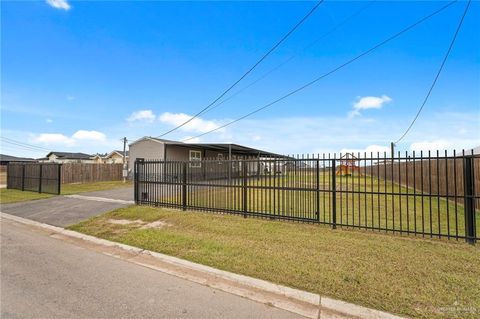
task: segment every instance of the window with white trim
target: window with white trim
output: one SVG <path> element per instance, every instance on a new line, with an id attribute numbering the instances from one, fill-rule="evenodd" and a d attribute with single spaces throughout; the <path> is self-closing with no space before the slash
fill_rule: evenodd
<path id="1" fill-rule="evenodd" d="M 190 167 L 201 167 L 201 151 L 191 150 L 189 152 Z"/>

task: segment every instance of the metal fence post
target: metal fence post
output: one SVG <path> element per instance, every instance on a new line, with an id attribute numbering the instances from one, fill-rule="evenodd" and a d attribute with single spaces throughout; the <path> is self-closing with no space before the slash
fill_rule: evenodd
<path id="1" fill-rule="evenodd" d="M 187 163 L 185 162 L 183 162 L 182 173 L 182 209 L 185 211 L 187 207 Z"/>
<path id="2" fill-rule="evenodd" d="M 133 175 L 134 181 L 134 200 L 135 204 L 138 204 L 138 189 L 137 182 L 138 184 L 137 173 L 137 160 L 135 160 L 134 165 L 134 171 Z"/>
<path id="3" fill-rule="evenodd" d="M 41 193 L 42 193 L 42 181 L 43 167 L 41 163 L 39 166 L 39 178 L 38 176 L 39 184 L 38 192 Z"/>
<path id="4" fill-rule="evenodd" d="M 247 163 L 243 159 L 242 168 L 243 181 L 242 184 L 242 190 L 243 196 L 242 194 L 243 204 L 243 213 L 245 219 L 247 216 L 247 204 L 248 206 L 247 195 L 248 190 L 247 187 Z"/>
<path id="5" fill-rule="evenodd" d="M 143 164 L 143 158 L 137 158 L 134 163 L 134 200 L 137 205 L 140 204 L 140 200 L 138 195 L 139 191 L 139 163 L 142 162 Z"/>
<path id="6" fill-rule="evenodd" d="M 336 160 L 334 159 L 333 158 L 332 163 L 331 173 L 332 179 L 332 227 L 334 229 L 336 229 L 337 218 L 336 213 Z"/>
<path id="7" fill-rule="evenodd" d="M 474 186 L 473 169 L 473 156 L 465 156 L 464 159 L 464 202 L 465 224 L 465 231 L 466 241 L 471 244 L 475 244 L 476 238 L 475 208 Z"/>
<path id="8" fill-rule="evenodd" d="M 61 174 L 61 170 L 62 164 L 58 164 L 58 187 L 57 194 L 60 195 L 61 191 L 61 181 L 62 183 Z"/>
<path id="9" fill-rule="evenodd" d="M 320 174 L 319 170 L 320 162 L 317 158 L 316 163 L 316 217 L 319 222 L 320 218 L 320 211 L 319 213 L 320 207 L 320 191 L 319 184 Z"/>
<path id="10" fill-rule="evenodd" d="M 22 191 L 26 190 L 25 189 L 25 164 L 22 164 Z"/>

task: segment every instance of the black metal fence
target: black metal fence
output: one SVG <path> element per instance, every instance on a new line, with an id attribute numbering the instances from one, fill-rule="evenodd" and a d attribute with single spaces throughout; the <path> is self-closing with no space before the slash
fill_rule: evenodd
<path id="1" fill-rule="evenodd" d="M 334 227 L 350 227 L 403 234 L 410 234 L 430 237 L 464 239 L 471 243 L 479 239 L 477 232 L 480 226 L 480 214 L 476 209 L 480 202 L 480 192 L 474 188 L 480 183 L 480 156 L 463 153 L 459 156 L 436 153 L 397 155 L 393 158 L 382 155 L 352 154 L 304 156 L 269 158 L 250 158 L 239 160 L 206 159 L 201 161 L 160 161 L 137 159 L 134 169 L 135 203 L 178 208 L 213 211 L 253 216 L 328 224 Z"/>
<path id="2" fill-rule="evenodd" d="M 12 189 L 18 189 L 24 191 L 32 191 L 41 193 L 60 194 L 61 188 L 61 165 L 57 164 L 23 163 L 9 163 L 7 166 L 7 188 Z"/>

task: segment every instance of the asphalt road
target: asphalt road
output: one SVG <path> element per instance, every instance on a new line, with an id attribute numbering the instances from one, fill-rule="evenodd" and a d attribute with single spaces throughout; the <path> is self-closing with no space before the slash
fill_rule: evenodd
<path id="1" fill-rule="evenodd" d="M 0 292 L 1 318 L 151 318 L 302 318 L 294 314 L 178 278 L 153 270 L 79 247 L 51 237 L 44 233 L 8 220 L 2 219 L 0 228 L 1 244 L 1 275 Z"/>

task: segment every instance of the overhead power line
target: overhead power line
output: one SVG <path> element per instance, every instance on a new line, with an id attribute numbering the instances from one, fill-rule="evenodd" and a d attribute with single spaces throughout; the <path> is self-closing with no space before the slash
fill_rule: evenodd
<path id="1" fill-rule="evenodd" d="M 394 144 L 398 143 L 406 136 L 413 126 L 420 115 L 430 96 L 433 90 L 442 71 L 452 49 L 463 23 L 465 17 L 468 11 L 471 1 L 469 0 L 460 19 L 455 32 L 448 48 L 438 70 L 434 79 L 420 107 L 412 121 L 406 130 L 398 140 Z"/>
<path id="2" fill-rule="evenodd" d="M 436 15 L 446 9 L 454 3 L 458 1 L 456 0 L 450 2 L 433 12 L 407 27 L 360 54 L 344 63 L 338 66 L 326 73 L 305 84 L 294 90 L 271 102 L 248 113 L 238 118 L 216 128 L 195 136 L 182 140 L 185 142 L 208 134 L 231 125 L 242 120 L 267 108 L 299 92 L 314 84 L 324 78 L 334 73 L 375 50 L 380 47 L 391 41 L 410 30 L 416 27 L 430 18 Z"/>
<path id="3" fill-rule="evenodd" d="M 27 151 L 36 153 L 41 154 L 46 154 L 42 151 L 31 149 L 25 149 L 20 147 L 9 145 L 5 145 L 1 147 L 2 151 L 5 150 L 13 152 L 20 151 Z"/>
<path id="4" fill-rule="evenodd" d="M 177 126 L 158 136 L 158 137 L 162 137 L 173 132 L 187 124 L 202 114 L 222 98 L 241 81 L 250 73 L 264 60 L 297 29 L 305 22 L 324 1 L 325 0 L 320 0 L 295 26 L 288 32 L 266 53 L 249 69 L 236 81 L 229 87 L 219 96 L 215 100 L 195 114 L 189 119 Z"/>
<path id="5" fill-rule="evenodd" d="M 18 150 L 27 150 L 32 152 L 36 152 L 45 154 L 45 151 L 20 145 L 12 143 L 6 141 L 2 141 L 9 144 L 0 145 L 2 146 L 0 148 L 3 149 L 7 148 Z"/>
<path id="6" fill-rule="evenodd" d="M 3 142 L 19 146 L 23 146 L 23 147 L 35 149 L 43 151 L 50 151 L 49 149 L 42 147 L 26 143 L 9 138 L 1 136 L 0 138 L 4 141 Z"/>
<path id="7" fill-rule="evenodd" d="M 259 82 L 267 77 L 274 72 L 287 64 L 293 60 L 298 56 L 298 53 L 292 55 L 285 60 L 263 74 L 255 80 L 250 83 L 237 91 L 228 97 L 224 99 L 201 114 L 208 113 L 222 105 L 226 102 L 232 99 L 241 93 Z M 299 51 L 304 51 L 310 48 L 340 28 L 344 25 L 367 9 L 371 5 L 377 0 L 372 0 L 350 15 L 326 32 L 324 33 Z"/>

